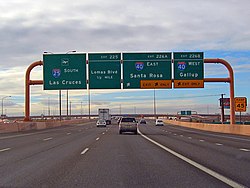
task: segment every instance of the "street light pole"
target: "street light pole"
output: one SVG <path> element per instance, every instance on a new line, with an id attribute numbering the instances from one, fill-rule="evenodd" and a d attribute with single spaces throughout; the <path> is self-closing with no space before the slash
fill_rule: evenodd
<path id="1" fill-rule="evenodd" d="M 12 96 L 4 96 L 6 97 L 2 97 L 1 101 L 2 99 L 2 114 L 1 115 L 3 119 L 4 113 L 3 115 L 4 103 L 4 99 Z"/>
<path id="2" fill-rule="evenodd" d="M 89 120 L 90 118 L 91 108 L 90 110 L 91 106 L 90 95 L 90 89 L 88 89 L 88 104 L 89 108 L 88 106 L 89 110 L 88 108 L 89 112 Z"/>
<path id="3" fill-rule="evenodd" d="M 66 102 L 67 104 L 66 105 L 67 117 L 68 119 L 68 91 L 67 89 Z"/>
<path id="4" fill-rule="evenodd" d="M 61 122 L 62 118 L 62 114 L 61 111 L 62 113 L 62 109 L 61 96 L 61 90 L 59 90 L 59 118 Z"/>
<path id="5" fill-rule="evenodd" d="M 154 108 L 154 116 L 156 120 L 156 107 L 155 94 L 155 88 L 154 90 L 154 106 L 153 104 Z"/>

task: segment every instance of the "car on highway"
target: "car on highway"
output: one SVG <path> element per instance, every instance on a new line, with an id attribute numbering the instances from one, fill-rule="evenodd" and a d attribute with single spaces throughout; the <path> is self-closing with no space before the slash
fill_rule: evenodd
<path id="1" fill-rule="evenodd" d="M 155 124 L 157 126 L 163 126 L 164 124 L 163 120 L 161 119 L 156 119 Z"/>
<path id="2" fill-rule="evenodd" d="M 137 134 L 137 122 L 135 118 L 133 117 L 122 117 L 119 123 L 119 134 L 122 134 L 124 132 L 134 132 L 134 134 Z"/>
<path id="3" fill-rule="evenodd" d="M 141 119 L 138 124 L 146 124 L 146 120 L 145 119 Z"/>
<path id="4" fill-rule="evenodd" d="M 97 127 L 106 127 L 106 120 L 100 119 L 96 122 Z"/>

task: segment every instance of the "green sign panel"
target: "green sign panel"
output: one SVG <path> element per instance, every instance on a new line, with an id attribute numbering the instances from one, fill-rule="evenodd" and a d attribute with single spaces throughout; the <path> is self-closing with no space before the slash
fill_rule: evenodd
<path id="1" fill-rule="evenodd" d="M 91 54 L 91 52 L 88 56 L 89 64 L 89 88 L 92 89 L 121 89 L 121 54 L 119 53 L 99 53 Z"/>
<path id="2" fill-rule="evenodd" d="M 171 68 L 171 53 L 160 52 L 158 53 L 123 53 L 123 89 L 149 88 L 171 88 L 172 86 L 171 77 L 172 79 Z"/>
<path id="3" fill-rule="evenodd" d="M 174 53 L 174 87 L 177 88 L 197 88 L 204 87 L 204 65 L 203 52 L 178 52 Z"/>
<path id="4" fill-rule="evenodd" d="M 72 89 L 86 89 L 86 54 L 44 54 L 43 57 L 43 64 L 44 86 L 44 90 L 51 90 Z"/>

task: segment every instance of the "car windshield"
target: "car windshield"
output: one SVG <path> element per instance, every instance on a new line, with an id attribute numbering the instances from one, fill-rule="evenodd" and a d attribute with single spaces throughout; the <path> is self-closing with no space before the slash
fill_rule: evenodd
<path id="1" fill-rule="evenodd" d="M 122 122 L 136 122 L 135 118 L 122 118 Z"/>

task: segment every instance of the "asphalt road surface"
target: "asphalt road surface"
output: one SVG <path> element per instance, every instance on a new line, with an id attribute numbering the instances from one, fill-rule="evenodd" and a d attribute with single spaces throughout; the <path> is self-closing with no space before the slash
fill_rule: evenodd
<path id="1" fill-rule="evenodd" d="M 32 132 L 4 134 L 0 134 L 0 187 L 40 187 L 44 188 L 49 187 L 67 188 L 72 187 L 106 187 L 110 188 L 125 187 L 200 187 L 204 188 L 207 187 L 250 187 L 250 137 L 220 134 L 194 130 L 171 125 L 155 126 L 153 121 L 148 121 L 146 125 L 139 125 L 139 134 L 135 135 L 131 133 L 118 134 L 118 127 L 116 123 L 109 125 L 105 128 L 97 128 L 94 121 L 78 125 L 73 125 L 52 129 Z"/>

